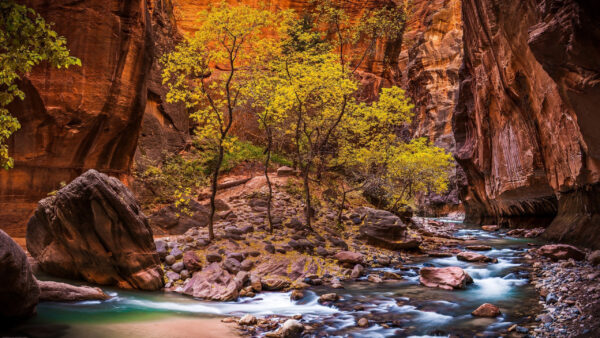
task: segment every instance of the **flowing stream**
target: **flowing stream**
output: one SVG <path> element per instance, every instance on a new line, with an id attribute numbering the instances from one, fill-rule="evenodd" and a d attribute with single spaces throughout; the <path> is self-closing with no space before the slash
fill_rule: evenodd
<path id="1" fill-rule="evenodd" d="M 262 293 L 253 298 L 243 298 L 236 302 L 204 302 L 173 294 L 134 292 L 106 288 L 105 292 L 115 297 L 107 301 L 94 301 L 71 304 L 43 303 L 38 306 L 38 315 L 27 324 L 40 330 L 54 328 L 58 336 L 74 336 L 72 329 L 97 326 L 173 319 L 216 318 L 249 314 L 257 316 L 281 315 L 288 316 L 302 314 L 305 322 L 318 328 L 316 332 L 337 336 L 366 337 L 445 336 L 452 334 L 468 336 L 479 334 L 492 336 L 516 323 L 521 323 L 537 311 L 537 294 L 528 281 L 528 271 L 522 264 L 522 256 L 532 240 L 511 238 L 500 232 L 492 233 L 465 226 L 454 236 L 476 238 L 478 244 L 486 244 L 494 249 L 481 253 L 498 259 L 498 263 L 470 263 L 459 261 L 455 257 L 443 258 L 424 257 L 406 265 L 404 269 L 374 269 L 370 271 L 387 270 L 400 274 L 405 278 L 400 281 L 377 284 L 362 280 L 344 283 L 344 289 L 333 290 L 326 287 L 315 287 L 306 292 L 306 297 L 299 301 L 291 301 L 288 293 Z M 473 277 L 474 282 L 464 290 L 449 291 L 419 286 L 417 268 L 424 266 L 461 266 Z M 470 313 L 483 303 L 492 303 L 501 308 L 502 316 L 493 319 L 473 317 Z M 333 306 L 323 306 L 318 303 L 318 295 L 334 291 L 343 298 Z M 122 331 L 113 328 L 107 336 L 132 338 L 140 336 L 148 338 L 147 333 L 136 335 L 135 331 L 125 325 Z M 367 316 L 380 323 L 365 329 L 356 327 L 356 319 Z"/>

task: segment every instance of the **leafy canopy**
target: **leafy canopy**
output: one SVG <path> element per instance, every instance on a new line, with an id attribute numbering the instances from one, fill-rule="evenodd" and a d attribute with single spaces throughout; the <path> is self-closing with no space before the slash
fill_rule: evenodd
<path id="1" fill-rule="evenodd" d="M 25 93 L 16 85 L 22 76 L 28 73 L 37 65 L 46 60 L 51 66 L 59 68 L 75 65 L 81 66 L 81 61 L 69 55 L 69 51 L 66 46 L 66 39 L 58 35 L 44 19 L 32 9 L 9 0 L 0 2 L 0 168 L 9 169 L 14 165 L 13 159 L 9 157 L 7 141 L 10 136 L 21 127 L 18 120 L 12 116 L 6 107 L 16 98 L 24 99 Z"/>

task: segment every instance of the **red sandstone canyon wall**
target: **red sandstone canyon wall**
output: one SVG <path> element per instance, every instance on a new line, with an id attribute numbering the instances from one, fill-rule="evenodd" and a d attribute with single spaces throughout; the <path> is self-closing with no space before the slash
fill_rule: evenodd
<path id="1" fill-rule="evenodd" d="M 519 1 L 487 0 L 483 1 L 463 0 L 464 41 L 464 64 L 460 74 L 461 81 L 459 99 L 453 122 L 454 136 L 456 140 L 456 158 L 465 171 L 469 183 L 462 187 L 461 195 L 466 207 L 468 219 L 478 222 L 501 219 L 530 218 L 536 224 L 544 224 L 544 218 L 552 222 L 545 235 L 549 238 L 600 247 L 599 186 L 600 177 L 598 148 L 600 144 L 597 131 L 600 123 L 597 112 L 600 102 L 600 49 L 599 5 L 590 1 L 575 1 L 535 0 Z"/>

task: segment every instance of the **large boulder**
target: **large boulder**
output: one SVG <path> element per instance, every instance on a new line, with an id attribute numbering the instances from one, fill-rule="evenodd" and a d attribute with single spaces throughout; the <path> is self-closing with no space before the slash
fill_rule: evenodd
<path id="1" fill-rule="evenodd" d="M 435 287 L 447 290 L 460 289 L 466 288 L 467 284 L 473 283 L 473 281 L 469 274 L 460 267 L 447 267 L 441 268 L 425 267 L 420 269 L 420 283 L 428 287 Z"/>
<path id="2" fill-rule="evenodd" d="M 76 286 L 64 283 L 49 281 L 37 281 L 41 292 L 40 297 L 40 301 L 67 302 L 98 300 L 106 300 L 111 297 L 103 292 L 100 288 L 84 286 Z"/>
<path id="3" fill-rule="evenodd" d="M 348 251 L 340 251 L 333 257 L 342 263 L 356 264 L 360 264 L 364 262 L 364 257 L 361 253 Z"/>
<path id="4" fill-rule="evenodd" d="M 564 244 L 552 244 L 548 245 L 545 245 L 539 248 L 537 251 L 540 255 L 550 258 L 555 261 L 568 259 L 572 258 L 576 260 L 581 260 L 585 259 L 585 253 L 577 248 L 573 246 Z"/>
<path id="5" fill-rule="evenodd" d="M 209 221 L 210 209 L 206 206 L 199 203 L 193 200 L 189 200 L 189 202 L 186 206 L 187 211 L 184 211 L 172 204 L 161 209 L 149 217 L 149 223 L 153 226 L 164 230 L 166 233 L 176 235 L 184 234 L 188 230 L 195 227 L 205 227 Z"/>
<path id="6" fill-rule="evenodd" d="M 0 230 L 0 305 L 0 323 L 6 320 L 11 321 L 15 319 L 25 318 L 35 314 L 40 292 L 39 287 L 28 262 L 27 257 L 23 249 L 8 236 L 4 231 Z"/>
<path id="7" fill-rule="evenodd" d="M 118 180 L 93 170 L 89 170 L 52 196 L 41 200 L 35 213 L 29 221 L 27 232 L 27 247 L 32 256 L 37 259 L 42 270 L 54 276 L 84 280 L 96 284 L 147 290 L 157 290 L 163 287 L 163 274 L 150 227 L 145 217 L 130 191 Z"/>
<path id="8" fill-rule="evenodd" d="M 201 271 L 195 273 L 191 279 L 183 286 L 183 293 L 196 298 L 218 301 L 231 301 L 237 299 L 239 290 L 242 286 L 236 278 L 227 271 L 222 268 L 219 263 L 216 262 L 209 265 Z"/>
<path id="9" fill-rule="evenodd" d="M 360 229 L 360 235 L 367 239 L 369 244 L 392 250 L 417 249 L 421 243 L 421 239 L 417 236 L 413 237 L 408 234 L 407 229 L 407 225 L 403 223 L 399 217 L 388 211 L 368 208 L 364 208 L 365 215 L 363 223 Z"/>

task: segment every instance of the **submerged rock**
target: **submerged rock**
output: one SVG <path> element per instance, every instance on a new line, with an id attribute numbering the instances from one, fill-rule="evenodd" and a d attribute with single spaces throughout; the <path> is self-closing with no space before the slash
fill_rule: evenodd
<path id="1" fill-rule="evenodd" d="M 40 290 L 37 282 L 33 274 L 25 253 L 21 247 L 9 236 L 4 231 L 0 230 L 0 305 L 0 323 L 5 320 L 10 321 L 17 319 L 26 318 L 35 314 L 40 294 Z"/>
<path id="2" fill-rule="evenodd" d="M 131 192 L 119 180 L 93 170 L 89 170 L 52 196 L 41 200 L 35 213 L 29 221 L 27 232 L 27 247 L 32 256 L 38 260 L 40 268 L 49 274 L 60 277 L 85 280 L 96 284 L 147 290 L 157 290 L 163 287 L 163 274 L 150 227 L 145 217 Z"/>
<path id="3" fill-rule="evenodd" d="M 484 317 L 491 317 L 491 318 L 499 316 L 501 313 L 500 309 L 496 306 L 492 304 L 488 303 L 485 303 L 480 306 L 475 310 L 472 313 L 473 316 Z"/>
<path id="4" fill-rule="evenodd" d="M 498 259 L 488 257 L 484 255 L 473 252 L 461 252 L 456 255 L 458 260 L 470 262 L 492 262 L 496 263 Z"/>
<path id="5" fill-rule="evenodd" d="M 469 274 L 459 267 L 448 267 L 442 268 L 428 267 L 420 268 L 420 283 L 428 287 L 435 287 L 447 290 L 460 289 L 466 288 L 467 284 L 473 283 L 473 280 Z"/>
<path id="6" fill-rule="evenodd" d="M 488 251 L 492 249 L 492 247 L 487 245 L 468 245 L 470 246 L 466 246 L 466 249 L 474 251 Z"/>
<path id="7" fill-rule="evenodd" d="M 541 255 L 550 258 L 555 261 L 559 260 L 563 260 L 572 258 L 576 260 L 581 260 L 585 259 L 585 253 L 577 248 L 573 246 L 564 244 L 552 244 L 548 245 L 545 245 L 536 250 Z"/>
<path id="8" fill-rule="evenodd" d="M 40 297 L 40 301 L 67 302 L 98 300 L 106 300 L 111 298 L 99 288 L 95 287 L 81 286 L 76 286 L 64 283 L 49 281 L 37 281 L 41 292 Z"/>

